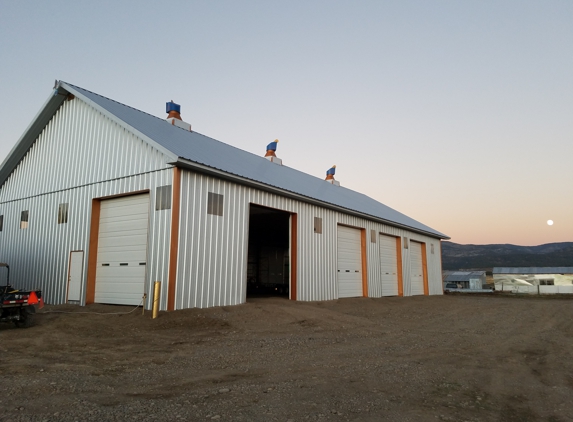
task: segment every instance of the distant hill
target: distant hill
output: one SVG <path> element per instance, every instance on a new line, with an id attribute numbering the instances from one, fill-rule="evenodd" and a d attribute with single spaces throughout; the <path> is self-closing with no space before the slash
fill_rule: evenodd
<path id="1" fill-rule="evenodd" d="M 552 243 L 535 246 L 522 246 L 507 244 L 475 245 L 465 245 L 444 241 L 442 245 L 442 261 L 444 270 L 473 269 L 490 270 L 494 267 L 507 267 L 556 266 L 573 266 L 573 242 Z"/>

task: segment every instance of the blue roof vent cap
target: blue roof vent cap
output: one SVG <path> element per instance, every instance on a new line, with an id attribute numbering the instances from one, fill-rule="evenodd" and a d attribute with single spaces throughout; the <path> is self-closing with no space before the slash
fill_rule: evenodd
<path id="1" fill-rule="evenodd" d="M 174 112 L 180 113 L 181 109 L 181 107 L 180 105 L 175 103 L 172 101 L 166 103 L 166 113 L 170 113 L 172 111 L 176 111 Z"/>

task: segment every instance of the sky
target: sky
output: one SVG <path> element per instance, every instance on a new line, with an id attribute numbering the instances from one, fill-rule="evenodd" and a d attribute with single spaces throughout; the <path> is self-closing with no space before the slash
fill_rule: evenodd
<path id="1" fill-rule="evenodd" d="M 532 245 L 573 240 L 573 1 L 468 1 L 334 1 L 122 1 L 42 1 L 16 2 L 0 0 L 0 80 L 4 80 L 0 96 L 0 161 L 5 158 L 51 94 L 55 79 L 63 80 L 157 116 L 165 117 L 165 101 L 181 103 L 183 119 L 192 124 L 193 130 L 261 156 L 269 142 L 279 138 L 277 154 L 286 165 L 322 178 L 333 164 L 337 165 L 336 177 L 342 185 L 361 192 L 451 237 L 452 242 L 467 244 L 506 243 Z"/>

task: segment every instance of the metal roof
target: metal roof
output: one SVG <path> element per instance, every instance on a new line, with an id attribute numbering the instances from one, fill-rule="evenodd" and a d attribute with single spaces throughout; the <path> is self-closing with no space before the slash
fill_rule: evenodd
<path id="1" fill-rule="evenodd" d="M 469 272 L 457 271 L 446 276 L 444 281 L 447 282 L 469 281 L 471 279 L 481 278 L 481 277 L 485 276 L 485 271 L 473 271 Z"/>
<path id="2" fill-rule="evenodd" d="M 573 267 L 493 267 L 493 274 L 573 274 Z"/>
<path id="3" fill-rule="evenodd" d="M 38 116 L 43 117 L 32 124 L 34 130 L 27 130 L 12 152 L 0 168 L 0 183 L 3 183 L 25 154 L 39 134 L 38 129 L 47 123 L 47 113 L 53 115 L 68 93 L 75 95 L 88 103 L 116 122 L 139 136 L 173 159 L 173 164 L 215 174 L 282 194 L 294 196 L 301 200 L 314 203 L 396 226 L 400 226 L 435 237 L 449 239 L 446 235 L 435 230 L 365 195 L 347 188 L 328 183 L 321 179 L 289 167 L 275 164 L 264 158 L 200 134 L 179 128 L 162 119 L 76 86 L 60 81 L 56 86 L 53 96 L 44 106 L 49 112 L 41 111 Z"/>

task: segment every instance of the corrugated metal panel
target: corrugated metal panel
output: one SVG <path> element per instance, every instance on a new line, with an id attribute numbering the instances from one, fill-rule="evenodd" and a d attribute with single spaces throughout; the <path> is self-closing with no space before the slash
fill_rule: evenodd
<path id="1" fill-rule="evenodd" d="M 94 198 L 150 189 L 151 201 L 150 211 L 149 254 L 147 274 L 148 280 L 164 280 L 163 302 L 166 303 L 166 285 L 168 270 L 167 260 L 171 217 L 170 210 L 154 211 L 155 187 L 170 184 L 172 179 L 172 169 L 167 169 L 162 171 L 129 178 L 125 180 L 120 179 L 56 193 L 0 204 L 0 214 L 4 215 L 4 223 L 3 230 L 0 234 L 0 261 L 10 263 L 12 284 L 21 288 L 42 287 L 47 302 L 54 304 L 64 303 L 67 284 L 69 252 L 73 250 L 85 250 L 83 283 L 81 295 L 83 305 L 85 301 L 85 282 L 87 274 L 87 259 L 89 248 L 89 234 L 92 200 Z M 59 203 L 69 203 L 68 224 L 57 224 L 57 212 Z M 29 229 L 20 229 L 20 214 L 22 210 L 30 210 Z M 147 287 L 148 294 L 152 291 Z"/>
<path id="2" fill-rule="evenodd" d="M 81 298 L 84 305 L 92 199 L 142 190 L 150 190 L 150 218 L 147 281 L 163 280 L 163 309 L 166 303 L 169 240 L 171 219 L 171 210 L 155 211 L 155 187 L 172 184 L 173 169 L 165 164 L 166 160 L 159 152 L 151 150 L 149 146 L 76 98 L 61 107 L 0 191 L 0 215 L 4 215 L 3 230 L 0 234 L 0 261 L 10 263 L 12 284 L 23 288 L 42 287 L 47 302 L 57 304 L 64 303 L 67 286 L 69 252 L 73 250 L 85 250 Z M 60 203 L 69 203 L 68 223 L 58 225 L 58 207 Z M 20 229 L 20 212 L 29 209 L 29 229 Z M 151 305 L 151 294 L 147 303 Z"/>
<path id="3" fill-rule="evenodd" d="M 170 124 L 166 121 L 81 88 L 62 82 L 62 87 L 78 96 L 83 96 L 158 144 L 180 157 L 216 169 L 251 180 L 256 181 L 310 198 L 366 214 L 403 225 L 445 238 L 447 236 L 365 195 L 346 188 L 326 183 L 321 179 L 288 167 L 274 164 L 259 155 L 250 153 L 197 133 L 184 130 Z"/>
<path id="4" fill-rule="evenodd" d="M 337 225 L 342 224 L 390 235 L 410 238 L 427 244 L 429 294 L 442 294 L 440 240 L 323 208 L 193 172 L 183 170 L 181 184 L 181 209 L 176 300 L 176 309 L 242 304 L 246 299 L 246 276 L 249 212 L 249 203 L 251 203 L 298 214 L 298 259 L 297 288 L 299 300 L 329 300 L 338 298 L 336 271 L 337 249 Z M 367 241 L 368 292 L 370 297 L 382 297 L 378 244 Z M 224 216 L 207 215 L 207 201 L 208 191 L 224 195 Z M 404 281 L 404 295 L 410 295 L 409 249 L 402 249 L 402 269 Z M 322 218 L 322 234 L 314 233 L 314 217 Z M 432 252 L 431 244 L 435 244 Z"/>
<path id="5" fill-rule="evenodd" d="M 45 193 L 52 192 L 161 169 L 166 167 L 167 158 L 116 123 L 107 118 L 79 99 L 65 101 L 3 186 L 0 195 L 0 203 Z M 24 178 L 26 183 L 20 183 Z"/>
<path id="6" fill-rule="evenodd" d="M 493 274 L 573 274 L 573 267 L 497 267 L 493 268 Z"/>

